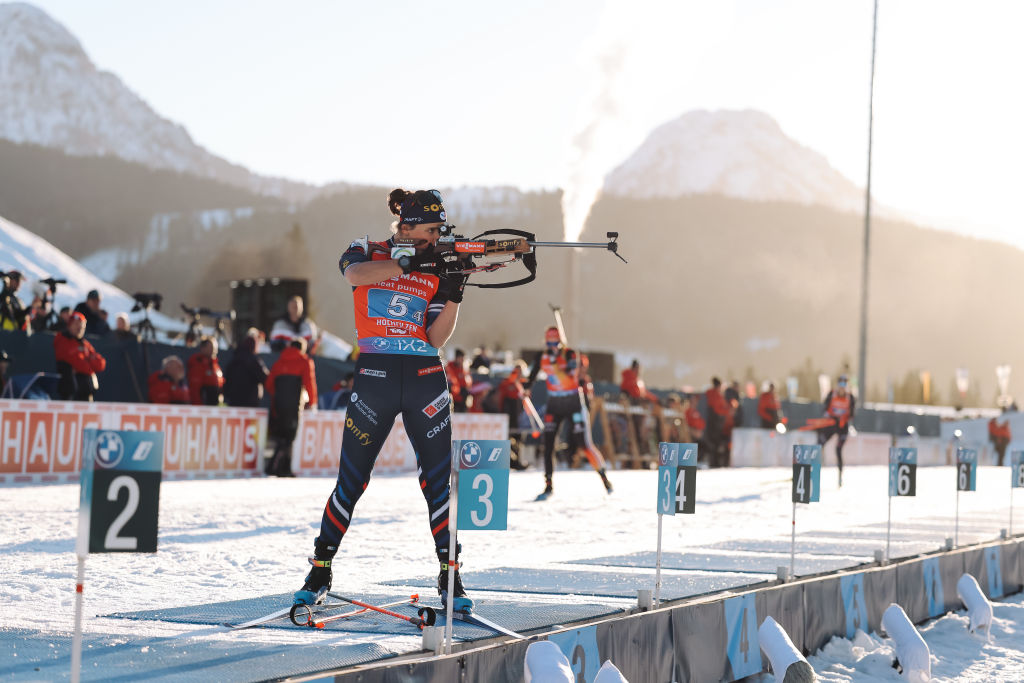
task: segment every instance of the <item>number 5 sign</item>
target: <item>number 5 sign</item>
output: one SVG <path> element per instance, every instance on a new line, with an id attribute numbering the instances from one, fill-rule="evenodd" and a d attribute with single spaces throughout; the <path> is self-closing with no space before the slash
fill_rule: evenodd
<path id="1" fill-rule="evenodd" d="M 494 440 L 454 440 L 453 445 L 454 469 L 461 480 L 457 482 L 457 530 L 507 530 L 510 451 L 510 441 Z"/>

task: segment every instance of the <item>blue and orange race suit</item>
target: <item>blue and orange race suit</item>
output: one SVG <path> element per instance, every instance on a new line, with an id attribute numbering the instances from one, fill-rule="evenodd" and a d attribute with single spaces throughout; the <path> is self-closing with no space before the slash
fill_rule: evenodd
<path id="1" fill-rule="evenodd" d="M 448 518 L 451 434 L 450 417 L 450 395 L 438 350 L 429 343 L 427 331 L 447 302 L 446 282 L 436 275 L 413 272 L 372 284 L 353 287 L 354 311 L 360 354 L 347 410 L 337 483 L 326 504 L 316 545 L 318 556 L 333 555 L 350 524 L 355 505 L 368 484 L 376 458 L 400 413 L 418 461 L 420 488 L 427 502 L 430 526 L 437 550 L 449 547 Z M 392 241 L 374 242 L 362 238 L 353 242 L 338 262 L 342 273 L 356 263 L 391 259 Z"/>

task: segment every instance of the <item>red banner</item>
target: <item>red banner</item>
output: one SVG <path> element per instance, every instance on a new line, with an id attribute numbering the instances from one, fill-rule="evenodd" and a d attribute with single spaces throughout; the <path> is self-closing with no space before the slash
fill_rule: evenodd
<path id="1" fill-rule="evenodd" d="M 52 401 L 0 400 L 0 483 L 75 481 L 79 478 L 83 429 L 99 428 L 129 431 L 159 431 L 164 433 L 164 476 L 169 479 L 253 476 L 262 474 L 267 418 L 266 410 L 216 407 Z M 342 440 L 346 427 L 345 411 L 304 412 L 293 448 L 293 471 L 300 476 L 333 476 L 337 474 Z M 452 419 L 453 439 L 508 439 L 507 418 L 504 414 L 455 414 Z M 376 461 L 375 472 L 415 472 L 415 455 L 399 416 Z"/>

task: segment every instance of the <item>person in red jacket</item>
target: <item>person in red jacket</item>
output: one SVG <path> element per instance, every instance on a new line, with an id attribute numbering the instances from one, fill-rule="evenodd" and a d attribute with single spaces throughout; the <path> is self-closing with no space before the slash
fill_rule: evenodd
<path id="1" fill-rule="evenodd" d="M 691 438 L 698 442 L 703 441 L 706 423 L 698 408 L 699 397 L 696 393 L 687 398 L 685 411 L 686 421 L 691 433 Z"/>
<path id="2" fill-rule="evenodd" d="M 454 359 L 446 364 L 445 369 L 451 395 L 454 412 L 467 412 L 471 398 L 470 390 L 472 382 L 467 369 L 465 355 L 461 349 L 456 349 Z"/>
<path id="3" fill-rule="evenodd" d="M 712 385 L 705 393 L 707 408 L 707 425 L 705 435 L 705 440 L 708 446 L 710 467 L 721 467 L 728 466 L 729 462 L 728 444 L 725 431 L 728 419 L 731 419 L 732 413 L 721 390 L 722 383 L 718 377 L 712 377 Z"/>
<path id="4" fill-rule="evenodd" d="M 762 393 L 759 397 L 757 409 L 761 428 L 766 429 L 775 429 L 782 419 L 781 405 L 775 393 L 775 387 L 773 383 L 769 383 L 767 390 Z"/>
<path id="5" fill-rule="evenodd" d="M 318 398 L 313 361 L 305 352 L 306 346 L 305 338 L 297 337 L 291 340 L 271 369 L 266 382 L 271 404 L 268 432 L 275 442 L 274 454 L 264 467 L 267 475 L 286 477 L 294 476 L 291 466 L 292 448 L 299 424 L 299 416 L 303 407 L 316 407 Z"/>
<path id="6" fill-rule="evenodd" d="M 223 399 L 222 393 L 224 382 L 224 376 L 217 359 L 218 346 L 216 340 L 212 338 L 204 338 L 200 344 L 197 352 L 188 359 L 188 382 L 191 404 L 196 405 L 204 405 L 215 406 L 220 404 Z"/>
<path id="7" fill-rule="evenodd" d="M 70 316 L 67 330 L 56 335 L 54 339 L 54 346 L 57 369 L 60 375 L 58 386 L 59 397 L 64 400 L 93 401 L 98 387 L 97 373 L 103 372 L 106 367 L 106 361 L 84 337 L 86 325 L 85 316 L 79 313 L 75 313 Z"/>
<path id="8" fill-rule="evenodd" d="M 188 404 L 190 400 L 189 388 L 185 381 L 185 369 L 182 361 L 176 354 L 164 358 L 162 362 L 162 369 L 151 374 L 148 381 L 149 388 L 148 394 L 150 403 L 165 404 Z"/>
<path id="9" fill-rule="evenodd" d="M 998 455 L 998 462 L 999 466 L 1003 466 L 1007 447 L 1012 439 L 1010 426 L 1008 421 L 999 423 L 996 417 L 992 417 L 988 424 L 989 438 L 993 445 Z"/>

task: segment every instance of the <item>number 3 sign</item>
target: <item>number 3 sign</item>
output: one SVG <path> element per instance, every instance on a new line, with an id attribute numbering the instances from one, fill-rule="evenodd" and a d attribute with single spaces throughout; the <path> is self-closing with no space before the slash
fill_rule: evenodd
<path id="1" fill-rule="evenodd" d="M 454 467 L 460 480 L 457 485 L 457 530 L 507 530 L 510 451 L 510 441 L 494 440 L 453 440 Z"/>
<path id="2" fill-rule="evenodd" d="M 159 495 L 163 460 L 163 434 L 159 432 L 122 431 L 87 429 L 83 435 L 83 464 L 81 474 L 81 488 L 78 554 L 117 552 L 157 552 Z"/>

